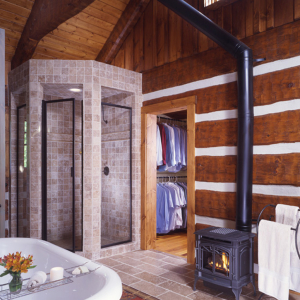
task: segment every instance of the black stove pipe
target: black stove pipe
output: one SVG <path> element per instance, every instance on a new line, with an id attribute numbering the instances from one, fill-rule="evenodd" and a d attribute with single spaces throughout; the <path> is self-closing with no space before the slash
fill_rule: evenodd
<path id="1" fill-rule="evenodd" d="M 232 55 L 237 59 L 238 79 L 238 142 L 237 165 L 237 186 L 236 225 L 236 229 L 247 232 L 251 232 L 252 216 L 252 184 L 253 162 L 253 71 L 253 63 L 252 50 L 239 40 L 217 25 L 204 15 L 194 8 L 182 0 L 158 0 L 163 4 L 180 16 Z"/>

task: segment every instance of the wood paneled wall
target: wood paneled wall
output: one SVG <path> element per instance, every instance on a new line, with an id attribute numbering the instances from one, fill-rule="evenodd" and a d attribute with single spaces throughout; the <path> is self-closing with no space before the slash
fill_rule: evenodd
<path id="1" fill-rule="evenodd" d="M 129 47 L 125 42 L 115 62 L 133 70 L 143 72 L 143 93 L 148 93 L 236 71 L 236 63 L 235 59 L 185 22 L 170 12 L 155 0 L 152 0 L 142 18 L 133 31 L 133 64 L 129 61 L 127 47 Z M 266 57 L 266 63 L 300 55 L 300 0 L 238 0 L 226 6 L 211 11 L 200 8 L 207 16 L 248 45 L 253 51 L 255 58 Z M 267 153 L 254 155 L 253 183 L 262 186 L 279 185 L 292 188 L 300 186 L 300 150 L 296 153 L 284 153 L 280 154 Z M 288 110 L 255 116 L 254 121 L 254 145 L 275 147 L 280 143 L 292 144 L 300 141 L 300 110 L 292 108 Z M 254 77 L 254 106 L 257 107 L 300 98 L 300 66 L 290 68 Z M 232 82 L 143 102 L 144 106 L 171 100 L 180 97 L 197 96 L 196 114 L 212 113 L 217 111 L 238 109 L 237 82 Z M 196 135 L 195 142 L 196 148 L 225 147 L 235 147 L 237 143 L 237 120 L 235 119 L 214 120 L 196 123 Z M 196 190 L 196 215 L 234 221 L 236 217 L 236 194 L 232 192 L 222 192 L 215 190 Z M 196 157 L 196 181 L 219 183 L 236 183 L 236 155 L 227 155 L 222 156 L 210 156 L 200 155 Z M 269 192 L 265 194 L 253 193 L 253 219 L 257 218 L 260 211 L 266 204 L 277 203 L 300 206 L 300 197 L 294 197 L 287 194 L 273 195 Z M 191 0 L 188 2 L 198 8 L 200 2 Z M 265 218 L 275 213 L 271 210 L 266 212 Z M 196 228 L 203 228 L 208 225 L 197 224 Z"/>
<path id="2" fill-rule="evenodd" d="M 185 21 L 156 0 L 152 0 L 132 32 L 127 38 L 113 62 L 114 65 L 139 72 L 150 70 L 205 51 L 217 47 L 216 44 Z M 227 31 L 231 33 L 239 39 L 243 39 L 281 26 L 292 22 L 300 18 L 300 7 L 299 0 L 240 0 L 225 6 L 213 10 L 205 9 L 201 0 L 185 0 L 191 5 L 202 12 L 209 18 Z M 280 42 L 284 42 L 285 37 L 282 37 Z"/>

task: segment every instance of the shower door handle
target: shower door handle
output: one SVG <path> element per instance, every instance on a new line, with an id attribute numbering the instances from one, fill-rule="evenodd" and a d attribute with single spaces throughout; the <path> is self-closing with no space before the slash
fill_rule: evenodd
<path id="1" fill-rule="evenodd" d="M 71 177 L 74 177 L 74 169 L 75 168 L 71 167 Z"/>

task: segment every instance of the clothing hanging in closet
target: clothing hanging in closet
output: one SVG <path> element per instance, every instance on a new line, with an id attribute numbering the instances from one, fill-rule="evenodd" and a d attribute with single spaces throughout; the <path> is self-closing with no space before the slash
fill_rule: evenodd
<path id="1" fill-rule="evenodd" d="M 156 207 L 157 221 L 157 233 L 161 234 L 170 232 L 172 230 L 183 228 L 187 228 L 187 187 L 186 183 L 180 182 L 172 183 L 174 182 L 169 182 L 165 183 L 157 183 L 157 203 Z"/>
<path id="2" fill-rule="evenodd" d="M 157 128 L 157 135 L 156 139 L 157 143 L 157 168 L 159 172 L 167 171 L 176 173 L 183 169 L 185 169 L 187 164 L 187 131 L 180 127 L 174 125 L 170 125 L 163 123 L 158 123 Z"/>

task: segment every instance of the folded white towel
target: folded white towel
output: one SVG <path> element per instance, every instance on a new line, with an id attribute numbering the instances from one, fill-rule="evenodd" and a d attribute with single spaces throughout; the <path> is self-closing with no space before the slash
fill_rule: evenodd
<path id="1" fill-rule="evenodd" d="M 42 271 L 39 271 L 35 273 L 34 274 L 30 279 L 27 284 L 28 289 L 29 288 L 32 288 L 38 285 L 42 284 L 46 281 L 47 277 L 47 275 L 46 273 Z"/>
<path id="2" fill-rule="evenodd" d="M 290 267 L 291 265 L 290 276 L 290 289 L 300 293 L 300 261 L 296 251 L 295 242 L 295 231 L 291 230 L 290 237 L 291 235 L 291 241 L 290 246 L 291 256 Z M 299 207 L 279 204 L 276 207 L 276 222 L 283 224 L 290 225 L 294 228 L 296 228 L 299 217 Z M 298 233 L 298 240 L 300 243 L 300 237 Z M 300 246 L 298 242 L 298 248 Z"/>
<path id="3" fill-rule="evenodd" d="M 294 228 L 296 227 L 298 221 L 297 217 L 299 208 L 300 207 L 287 205 L 279 204 L 276 207 L 276 222 L 279 223 L 283 224 L 290 225 Z"/>
<path id="4" fill-rule="evenodd" d="M 289 295 L 290 277 L 290 247 L 285 246 L 290 244 L 290 234 L 291 226 L 270 221 L 262 220 L 259 225 L 258 244 L 258 263 L 259 265 L 258 282 L 259 291 L 276 298 L 279 300 L 288 300 Z"/>

